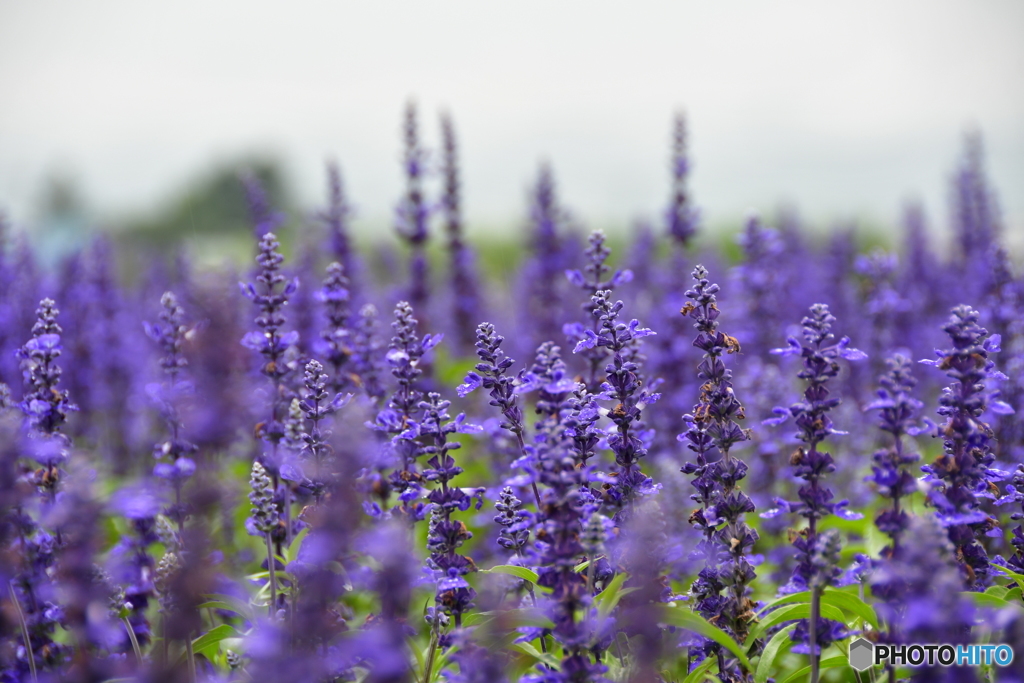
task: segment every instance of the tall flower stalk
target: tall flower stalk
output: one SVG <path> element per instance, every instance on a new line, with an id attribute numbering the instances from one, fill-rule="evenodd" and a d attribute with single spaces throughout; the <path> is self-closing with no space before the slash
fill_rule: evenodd
<path id="1" fill-rule="evenodd" d="M 622 301 L 611 302 L 611 291 L 601 290 L 592 297 L 593 314 L 598 320 L 598 331 L 585 330 L 585 336 L 574 349 L 576 353 L 597 347 L 607 348 L 611 356 L 605 368 L 605 380 L 601 388 L 605 397 L 616 403 L 607 415 L 615 426 L 615 432 L 608 437 L 608 445 L 614 454 L 616 466 L 613 483 L 604 491 L 605 502 L 613 511 L 618 522 L 626 517 L 639 496 L 652 495 L 657 489 L 651 478 L 642 472 L 639 461 L 647 455 L 647 446 L 639 436 L 637 426 L 644 408 L 658 399 L 659 395 L 644 388 L 640 373 L 639 339 L 656 333 L 649 329 L 640 327 L 639 320 L 633 319 L 627 324 L 618 320 L 624 305 Z"/>
<path id="2" fill-rule="evenodd" d="M 698 216 L 692 205 L 687 186 L 688 177 L 690 172 L 690 163 L 687 151 L 687 129 L 685 116 L 681 113 L 677 113 L 673 121 L 670 165 L 671 183 L 670 200 L 665 214 L 668 235 L 679 249 L 686 249 L 697 230 Z"/>
<path id="3" fill-rule="evenodd" d="M 442 179 L 443 189 L 440 203 L 446 232 L 448 239 L 449 271 L 452 300 L 452 317 L 457 341 L 461 350 L 467 349 L 474 344 L 474 326 L 480 318 L 480 289 L 474 266 L 473 251 L 464 241 L 461 186 L 458 159 L 458 145 L 451 116 L 445 112 L 441 117 L 442 147 Z"/>
<path id="4" fill-rule="evenodd" d="M 954 548 L 966 585 L 969 589 L 982 591 L 990 584 L 992 571 L 987 552 L 978 537 L 982 535 L 999 535 L 998 523 L 981 509 L 981 500 L 994 498 L 995 483 L 1008 477 L 1007 473 L 992 467 L 995 460 L 992 428 L 982 420 L 986 412 L 1003 413 L 1013 410 L 997 399 L 998 393 L 989 388 L 989 383 L 1002 378 L 989 355 L 999 351 L 999 336 L 991 336 L 979 323 L 979 313 L 965 304 L 953 309 L 944 330 L 950 338 L 952 347 L 936 351 L 937 360 L 921 361 L 943 371 L 954 382 L 942 391 L 937 412 L 946 420 L 937 430 L 943 441 L 943 452 L 931 464 L 923 466 L 929 486 L 927 502 L 935 511 L 941 525 L 946 528 Z"/>
<path id="5" fill-rule="evenodd" d="M 279 446 L 285 437 L 284 418 L 292 397 L 286 381 L 290 371 L 287 355 L 298 339 L 298 332 L 283 332 L 286 321 L 283 311 L 293 293 L 298 289 L 297 279 L 290 280 L 280 271 L 284 259 L 279 250 L 280 245 L 273 233 L 266 233 L 260 240 L 256 261 L 259 267 L 255 283 L 242 284 L 243 294 L 253 302 L 258 311 L 255 321 L 257 329 L 245 335 L 242 340 L 243 345 L 258 352 L 262 357 L 261 373 L 271 381 L 270 414 L 257 428 L 257 434 L 270 448 L 261 454 L 261 463 L 270 475 L 275 487 L 281 475 Z M 283 487 L 284 543 L 290 542 L 292 532 L 291 517 L 291 486 L 286 480 Z"/>
<path id="6" fill-rule="evenodd" d="M 697 492 L 691 498 L 702 506 L 692 513 L 689 521 L 704 534 L 697 550 L 706 563 L 690 591 L 697 599 L 696 611 L 741 642 L 745 640 L 754 617 L 751 584 L 757 575 L 748 557 L 759 536 L 744 520 L 744 515 L 755 510 L 754 502 L 739 488 L 747 473 L 747 465 L 732 454 L 734 445 L 750 439 L 749 432 L 740 426 L 739 421 L 745 419 L 744 408 L 733 391 L 732 372 L 725 366 L 725 356 L 740 352 L 739 341 L 719 330 L 718 285 L 710 282 L 707 269 L 699 264 L 692 273 L 694 286 L 685 293 L 690 302 L 680 312 L 693 319 L 698 333 L 692 344 L 704 352 L 697 374 L 702 384 L 693 412 L 683 417 L 689 428 L 679 437 L 695 455 L 695 461 L 682 466 L 681 472 L 694 475 L 693 485 Z M 706 640 L 701 648 L 703 654 L 718 657 L 720 676 L 744 681 L 750 675 L 716 643 Z"/>
<path id="7" fill-rule="evenodd" d="M 166 513 L 177 524 L 179 536 L 183 531 L 187 512 L 182 497 L 182 488 L 186 480 L 192 476 L 196 466 L 192 457 L 198 448 L 182 435 L 183 427 L 178 406 L 181 397 L 191 390 L 191 386 L 181 379 L 181 374 L 187 363 L 182 350 L 189 330 L 184 321 L 184 310 L 173 293 L 167 291 L 161 298 L 160 322 L 145 325 L 146 334 L 161 348 L 160 365 L 166 376 L 158 401 L 168 434 L 168 438 L 155 446 L 153 455 L 159 461 L 154 470 L 154 475 L 170 482 L 174 490 L 174 503 Z"/>
<path id="8" fill-rule="evenodd" d="M 499 425 L 515 436 L 521 456 L 529 457 L 524 436 L 525 430 L 523 411 L 518 403 L 517 390 L 517 379 L 507 373 L 515 361 L 500 348 L 504 338 L 497 333 L 493 324 L 485 322 L 478 325 L 476 336 L 476 352 L 480 360 L 457 389 L 459 396 L 464 397 L 479 387 L 489 390 L 491 398 L 490 404 L 498 408 L 505 420 Z M 540 496 L 535 479 L 530 481 L 538 510 L 540 506 Z"/>
<path id="9" fill-rule="evenodd" d="M 282 329 L 286 323 L 284 312 L 290 297 L 298 288 L 297 280 L 290 280 L 280 271 L 284 258 L 279 252 L 280 245 L 274 233 L 265 233 L 260 240 L 256 260 L 259 267 L 254 283 L 241 284 L 243 294 L 252 301 L 257 310 L 255 322 L 257 329 L 246 334 L 242 341 L 243 345 L 258 352 L 262 357 L 261 373 L 269 379 L 271 384 L 271 406 L 269 418 L 260 428 L 260 436 L 275 448 L 284 436 L 282 421 L 289 399 L 284 380 L 289 372 L 286 356 L 289 349 L 298 339 L 297 331 L 286 332 Z"/>
<path id="10" fill-rule="evenodd" d="M 251 474 L 249 499 L 252 505 L 250 513 L 250 521 L 252 526 L 264 539 L 266 548 L 270 591 L 269 613 L 272 617 L 277 613 L 277 599 L 276 561 L 273 545 L 273 536 L 280 523 L 280 515 L 274 500 L 274 494 L 273 485 L 263 466 L 258 461 L 253 463 Z"/>
<path id="11" fill-rule="evenodd" d="M 353 253 L 349 231 L 349 224 L 354 211 L 347 198 L 341 172 L 337 163 L 332 162 L 327 165 L 328 183 L 328 203 L 326 208 L 316 216 L 326 230 L 328 245 L 335 261 L 341 264 L 344 273 L 349 277 L 353 277 L 355 265 L 355 258 Z"/>
<path id="12" fill-rule="evenodd" d="M 351 295 L 345 269 L 340 262 L 333 262 L 328 266 L 326 277 L 317 297 L 323 304 L 325 324 L 320 334 L 322 343 L 323 357 L 331 369 L 330 382 L 333 392 L 341 392 L 356 382 L 349 367 L 353 352 L 351 341 L 350 321 L 352 316 L 351 307 Z"/>
<path id="13" fill-rule="evenodd" d="M 802 399 L 787 408 L 775 408 L 776 418 L 765 420 L 766 424 L 779 425 L 792 416 L 797 426 L 796 438 L 803 444 L 794 451 L 789 460 L 796 475 L 806 482 L 798 491 L 799 501 L 775 500 L 777 507 L 765 513 L 761 517 L 772 517 L 787 511 L 807 519 L 807 526 L 795 533 L 792 542 L 796 552 L 796 564 L 789 582 L 781 589 L 781 593 L 792 593 L 810 589 L 816 577 L 815 552 L 819 542 L 819 520 L 833 514 L 846 519 L 859 519 L 862 515 L 846 510 L 847 500 L 835 502 L 832 490 L 823 484 L 823 479 L 836 469 L 831 453 L 820 449 L 823 443 L 830 435 L 846 433 L 834 428 L 830 413 L 842 400 L 831 395 L 828 384 L 841 372 L 839 360 L 858 361 L 866 358 L 866 354 L 849 346 L 850 340 L 846 337 L 836 340 L 831 330 L 835 320 L 826 304 L 814 304 L 802 321 L 802 342 L 792 337 L 788 339 L 788 346 L 772 352 L 781 355 L 799 355 L 803 366 L 797 375 L 806 385 Z M 797 646 L 808 653 L 816 670 L 821 653 L 831 642 L 846 636 L 842 625 L 820 617 L 812 611 L 813 626 L 798 626 L 791 636 L 803 642 Z"/>
<path id="14" fill-rule="evenodd" d="M 891 436 L 891 444 L 875 453 L 873 459 L 872 474 L 867 479 L 878 487 L 879 494 L 892 501 L 891 506 L 881 511 L 875 521 L 877 528 L 891 538 L 891 545 L 887 554 L 898 555 L 901 538 L 908 528 L 910 518 L 902 501 L 918 489 L 917 480 L 909 468 L 921 459 L 919 454 L 907 448 L 905 436 L 918 434 L 922 431 L 917 424 L 917 415 L 924 404 L 911 395 L 917 383 L 911 372 L 911 363 L 904 355 L 897 354 L 886 361 L 890 370 L 880 378 L 877 398 L 866 406 L 864 410 L 877 410 L 879 414 L 879 428 Z"/>
<path id="15" fill-rule="evenodd" d="M 425 335 L 421 340 L 417 328 L 418 322 L 409 303 L 402 301 L 395 308 L 394 334 L 385 358 L 398 385 L 388 403 L 377 415 L 373 428 L 391 437 L 384 449 L 396 458 L 391 473 L 386 480 L 380 479 L 374 486 L 385 505 L 389 490 L 397 491 L 400 504 L 399 509 L 412 522 L 423 520 L 428 510 L 420 500 L 422 492 L 422 476 L 416 463 L 417 457 L 423 454 L 418 441 L 404 436 L 411 426 L 421 421 L 423 393 L 418 383 L 422 373 L 421 362 L 425 353 L 441 342 L 442 336 Z M 386 467 L 389 463 L 381 462 L 378 467 Z"/>
<path id="16" fill-rule="evenodd" d="M 411 100 L 406 106 L 402 131 L 404 144 L 403 167 L 406 187 L 405 194 L 396 210 L 396 231 L 411 247 L 409 298 L 411 304 L 421 315 L 425 312 L 429 295 L 429 266 L 425 251 L 429 235 L 430 208 L 424 196 L 423 181 L 427 171 L 427 151 L 422 147 L 419 136 L 416 105 Z"/>
<path id="17" fill-rule="evenodd" d="M 57 361 L 62 353 L 61 328 L 57 321 L 58 310 L 53 299 L 43 299 L 39 304 L 31 337 L 18 352 L 24 380 L 24 393 L 20 405 L 30 437 L 28 453 L 41 466 L 23 477 L 40 495 L 49 510 L 55 509 L 71 442 L 60 431 L 70 413 L 78 408 L 70 402 L 67 391 L 59 388 L 62 370 Z M 56 587 L 53 578 L 58 557 L 64 543 L 59 525 L 52 534 L 33 518 L 25 504 L 30 501 L 14 500 L 12 520 L 17 534 L 20 564 L 11 568 L 10 596 L 17 613 L 25 652 L 16 656 L 15 670 L 29 670 L 34 681 L 38 671 L 60 671 L 70 652 L 69 647 L 57 642 L 54 637 L 62 615 L 60 606 L 51 601 Z"/>

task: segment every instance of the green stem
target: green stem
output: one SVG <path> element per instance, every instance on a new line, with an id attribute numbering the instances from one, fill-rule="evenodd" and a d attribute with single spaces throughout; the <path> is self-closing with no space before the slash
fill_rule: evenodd
<path id="1" fill-rule="evenodd" d="M 189 670 L 190 683 L 196 683 L 197 679 L 195 657 L 193 649 L 191 631 L 185 638 L 186 652 Z"/>
<path id="2" fill-rule="evenodd" d="M 438 617 L 436 616 L 433 624 L 430 647 L 427 658 L 425 663 L 423 683 L 430 683 L 434 661 L 439 640 L 439 635 L 437 631 L 438 627 Z"/>
<path id="3" fill-rule="evenodd" d="M 167 621 L 166 616 L 161 616 L 161 637 L 162 643 L 161 650 L 162 654 L 161 663 L 163 667 L 167 666 L 169 659 L 169 644 L 167 630 Z"/>
<path id="4" fill-rule="evenodd" d="M 811 672 L 810 683 L 818 683 L 819 679 L 819 664 L 820 656 L 817 646 L 817 628 L 820 611 L 820 607 L 821 589 L 816 587 L 812 589 L 810 618 L 809 625 L 809 642 L 811 662 Z"/>
<path id="5" fill-rule="evenodd" d="M 34 683 L 38 680 L 33 650 L 25 617 L 18 600 L 16 592 L 13 584 L 9 584 L 9 589 L 12 602 L 16 610 L 26 648 L 26 652 L 31 674 L 31 678 Z"/>
<path id="6" fill-rule="evenodd" d="M 128 618 L 123 616 L 122 620 L 124 623 L 135 653 L 137 660 L 137 662 L 140 667 L 144 664 L 143 657 L 139 643 L 133 628 Z"/>
<path id="7" fill-rule="evenodd" d="M 269 532 L 265 536 L 268 559 L 268 566 L 270 583 L 271 597 L 269 611 L 270 618 L 273 618 L 276 612 L 277 595 L 276 572 L 275 566 L 276 562 Z"/>

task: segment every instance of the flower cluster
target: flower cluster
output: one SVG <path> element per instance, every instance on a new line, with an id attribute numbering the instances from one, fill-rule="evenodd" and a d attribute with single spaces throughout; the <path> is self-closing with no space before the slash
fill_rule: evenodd
<path id="1" fill-rule="evenodd" d="M 979 323 L 980 314 L 968 306 L 958 306 L 953 309 L 948 322 L 943 329 L 950 337 L 952 348 L 936 351 L 939 360 L 921 361 L 945 372 L 954 382 L 942 391 L 937 412 L 947 421 L 938 428 L 943 441 L 943 453 L 923 469 L 929 476 L 928 504 L 934 507 L 940 522 L 948 531 L 968 587 L 983 591 L 989 584 L 992 571 L 987 553 L 978 536 L 988 533 L 999 535 L 997 522 L 982 510 L 981 499 L 994 499 L 995 483 L 1008 478 L 1008 473 L 993 467 L 994 461 L 992 430 L 982 418 L 987 411 L 1004 411 L 1009 408 L 995 397 L 988 384 L 1001 377 L 989 355 L 999 351 L 999 337 L 992 337 Z"/>
<path id="2" fill-rule="evenodd" d="M 699 264 L 693 272 L 694 286 L 685 293 L 690 302 L 680 312 L 693 319 L 698 333 L 692 345 L 704 352 L 697 372 L 702 383 L 697 403 L 691 413 L 684 416 L 689 429 L 678 437 L 695 455 L 695 461 L 684 464 L 681 472 L 694 475 L 692 484 L 697 492 L 690 497 L 701 505 L 688 519 L 703 535 L 696 552 L 704 558 L 704 565 L 690 591 L 696 599 L 695 610 L 739 639 L 744 639 L 754 618 L 750 584 L 757 576 L 748 556 L 759 536 L 744 520 L 744 515 L 755 510 L 754 502 L 739 487 L 747 472 L 746 464 L 731 454 L 734 445 L 749 439 L 749 434 L 737 421 L 745 419 L 744 410 L 733 389 L 732 372 L 725 365 L 725 355 L 740 352 L 739 341 L 719 330 L 718 285 L 710 282 L 707 270 Z M 727 661 L 719 645 L 708 639 L 700 648 L 704 655 L 717 654 L 722 666 L 736 671 L 738 663 Z"/>
<path id="3" fill-rule="evenodd" d="M 244 179 L 260 249 L 240 294 L 231 267 L 212 268 L 204 234 L 194 233 L 202 261 L 183 250 L 137 250 L 148 237 L 99 235 L 61 259 L 41 258 L 0 219 L 0 578 L 0 682 L 154 681 L 465 682 L 572 683 L 828 679 L 855 635 L 883 644 L 1014 642 L 1022 631 L 1019 586 L 1024 569 L 1024 282 L 1011 247 L 1002 245 L 994 199 L 975 141 L 955 178 L 953 231 L 964 252 L 946 260 L 932 247 L 921 211 L 908 211 L 901 249 L 865 253 L 852 229 L 814 241 L 789 210 L 770 228 L 751 217 L 735 250 L 703 246 L 700 259 L 722 271 L 715 279 L 691 258 L 697 222 L 682 118 L 674 128 L 668 229 L 655 232 L 643 218 L 629 234 L 584 233 L 559 201 L 548 165 L 530 192 L 530 221 L 523 252 L 488 241 L 478 273 L 463 214 L 463 188 L 453 121 L 442 115 L 439 177 L 432 177 L 411 106 L 404 124 L 406 184 L 397 221 L 407 251 L 351 239 L 351 208 L 336 165 L 329 166 L 327 207 L 302 227 L 270 206 L 278 185 L 265 169 Z M 447 251 L 428 252 L 429 219 L 436 207 L 447 233 Z M 913 668 L 921 681 L 971 678 L 970 668 Z M 925 356 L 946 333 L 932 373 L 914 373 L 909 359 Z M 833 315 L 862 335 L 872 363 L 852 347 Z M 1022 680 L 1018 662 L 990 672 L 993 679 Z M 896 680 L 904 671 L 878 667 L 861 678 Z M 379 327 L 378 308 L 395 310 L 391 333 Z M 771 340 L 789 337 L 788 347 L 770 353 Z M 616 242 L 630 268 L 615 269 Z M 394 274 L 410 255 L 412 277 Z M 433 283 L 427 276 L 428 257 L 439 265 Z M 791 419 L 793 432 L 768 428 Z"/>

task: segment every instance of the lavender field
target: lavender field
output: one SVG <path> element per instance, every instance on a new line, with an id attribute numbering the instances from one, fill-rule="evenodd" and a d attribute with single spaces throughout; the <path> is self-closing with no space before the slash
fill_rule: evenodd
<path id="1" fill-rule="evenodd" d="M 940 246 L 920 209 L 909 208 L 888 249 L 869 247 L 857 231 L 812 232 L 793 213 L 750 218 L 731 244 L 708 239 L 689 185 L 686 121 L 675 119 L 668 154 L 672 192 L 660 220 L 611 237 L 585 230 L 560 202 L 554 172 L 542 166 L 530 191 L 527 222 L 515 245 L 471 239 L 464 232 L 456 129 L 445 117 L 439 149 L 426 150 L 411 105 L 403 126 L 405 192 L 395 211 L 396 236 L 357 250 L 350 201 L 337 166 L 328 166 L 324 206 L 311 218 L 283 215 L 252 174 L 239 178 L 250 202 L 253 256 L 243 268 L 195 266 L 187 249 L 153 254 L 102 235 L 52 268 L 44 267 L 24 236 L 5 224 L 0 273 L 0 595 L 0 682 L 186 681 L 456 683 L 868 681 L 1024 681 L 1024 283 L 1003 241 L 996 193 L 986 176 L 981 141 L 971 136 L 949 166 L 951 215 L 930 220 L 952 228 L 953 242 Z M 879 644 L 1007 644 L 1021 656 L 1010 664 L 849 667 L 848 650 L 855 637 Z"/>

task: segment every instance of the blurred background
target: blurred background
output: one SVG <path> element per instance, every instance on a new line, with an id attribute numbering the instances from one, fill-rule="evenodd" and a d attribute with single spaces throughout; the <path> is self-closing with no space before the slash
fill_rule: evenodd
<path id="1" fill-rule="evenodd" d="M 467 228 L 472 235 L 514 235 L 527 215 L 526 193 L 542 161 L 551 162 L 563 201 L 586 227 L 622 233 L 639 217 L 659 222 L 669 194 L 669 145 L 672 116 L 681 109 L 687 115 L 693 164 L 690 186 L 708 232 L 736 230 L 749 209 L 771 215 L 781 207 L 794 207 L 817 230 L 854 223 L 885 236 L 909 201 L 922 201 L 936 235 L 949 235 L 950 178 L 968 133 L 983 135 L 987 170 L 998 193 L 1006 242 L 1020 245 L 1024 234 L 1024 5 L 1017 0 L 869 2 L 516 2 L 273 2 L 247 1 L 144 3 L 121 0 L 72 3 L 44 1 L 0 3 L 0 210 L 47 254 L 61 255 L 99 228 L 166 241 L 234 231 L 250 234 L 238 173 L 247 167 L 261 176 L 274 202 L 295 222 L 326 202 L 325 162 L 337 159 L 357 214 L 352 228 L 364 236 L 391 236 L 394 207 L 402 195 L 401 116 L 408 99 L 417 101 L 425 146 L 438 149 L 440 112 L 451 112 L 460 140 Z"/>

